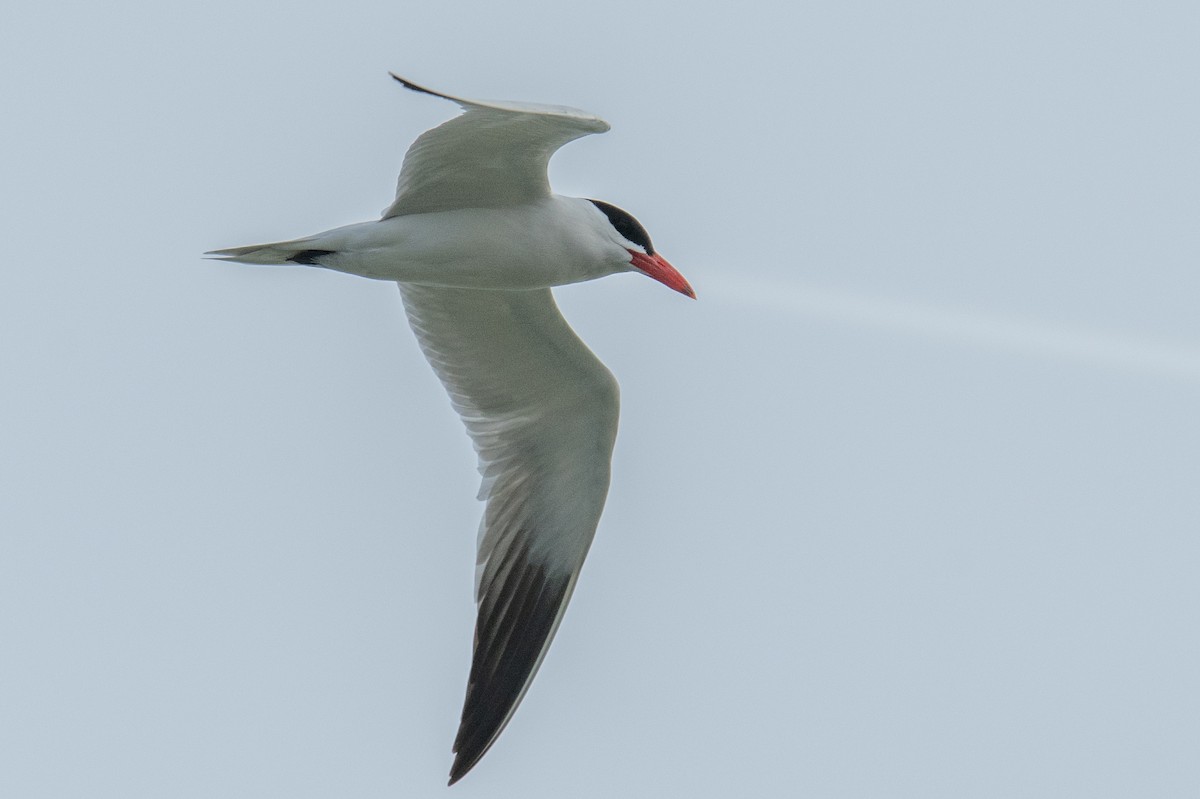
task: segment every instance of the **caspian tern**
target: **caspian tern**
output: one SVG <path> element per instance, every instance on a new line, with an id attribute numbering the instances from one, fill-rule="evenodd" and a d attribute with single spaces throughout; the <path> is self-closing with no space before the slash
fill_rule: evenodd
<path id="1" fill-rule="evenodd" d="M 654 248 L 644 227 L 629 213 L 602 201 L 559 196 L 550 191 L 546 166 L 557 149 L 572 140 L 611 128 L 604 120 L 573 108 L 464 99 L 430 90 L 392 74 L 406 88 L 455 102 L 466 112 L 420 135 L 405 154 L 394 201 L 378 220 L 346 226 L 291 241 L 213 251 L 207 255 L 241 263 L 310 265 L 398 283 L 411 327 L 474 442 L 483 479 L 478 498 L 487 502 L 479 530 L 475 593 L 478 610 L 472 662 L 450 776 L 452 786 L 480 760 L 508 723 L 544 658 L 574 588 L 606 500 L 618 415 L 618 384 L 610 372 L 575 334 L 556 307 L 550 288 L 624 272 L 640 272 L 689 297 L 696 297 L 689 283 Z"/>

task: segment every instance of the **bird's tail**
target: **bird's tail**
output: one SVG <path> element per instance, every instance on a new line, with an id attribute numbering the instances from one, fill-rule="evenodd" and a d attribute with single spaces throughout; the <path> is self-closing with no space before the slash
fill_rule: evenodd
<path id="1" fill-rule="evenodd" d="M 211 251 L 204 254 L 212 259 L 241 263 L 266 265 L 291 263 L 309 265 L 322 265 L 318 260 L 323 256 L 334 254 L 334 250 L 320 248 L 317 236 L 287 241 L 239 247 Z"/>

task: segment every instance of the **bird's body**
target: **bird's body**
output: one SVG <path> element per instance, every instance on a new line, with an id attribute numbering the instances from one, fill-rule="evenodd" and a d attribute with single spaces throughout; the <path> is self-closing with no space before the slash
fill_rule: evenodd
<path id="1" fill-rule="evenodd" d="M 380 220 L 346 226 L 296 240 L 215 251 L 209 255 L 241 263 L 315 266 L 398 283 L 410 324 L 474 442 L 483 479 L 478 497 L 488 502 L 479 531 L 476 585 L 478 612 L 472 665 L 451 774 L 451 785 L 475 765 L 507 724 L 541 663 L 560 622 L 600 518 L 607 493 L 618 418 L 618 386 L 611 373 L 576 336 L 557 309 L 549 288 L 629 271 L 640 272 L 694 298 L 688 282 L 655 251 L 645 230 L 632 216 L 605 202 L 553 195 L 546 174 L 547 162 L 559 146 L 581 136 L 608 130 L 608 123 L 584 112 L 563 107 L 467 100 L 434 92 L 393 76 L 408 88 L 457 102 L 467 112 L 421 135 L 406 153 L 395 200 Z"/>
<path id="2" fill-rule="evenodd" d="M 400 216 L 349 225 L 292 241 L 224 251 L 244 263 L 281 264 L 294 260 L 297 253 L 325 251 L 329 254 L 308 256 L 306 263 L 365 277 L 414 284 L 463 288 L 524 290 L 570 284 L 628 270 L 628 260 L 612 254 L 611 243 L 596 232 L 604 216 L 591 201 L 551 194 L 526 204 L 493 208 L 455 209 Z"/>

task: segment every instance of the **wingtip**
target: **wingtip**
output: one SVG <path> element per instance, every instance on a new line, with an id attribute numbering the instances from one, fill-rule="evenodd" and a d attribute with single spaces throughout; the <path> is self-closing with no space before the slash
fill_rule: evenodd
<path id="1" fill-rule="evenodd" d="M 479 762 L 493 741 L 489 741 L 488 746 L 481 749 L 477 748 L 470 750 L 463 744 L 461 727 L 453 748 L 454 758 L 449 774 L 448 786 L 453 786 L 469 773 Z"/>
<path id="2" fill-rule="evenodd" d="M 445 95 L 416 84 L 400 76 L 393 72 L 389 71 L 388 74 L 396 81 L 406 88 L 418 92 L 446 99 Z"/>
<path id="3" fill-rule="evenodd" d="M 471 771 L 481 758 L 482 753 L 471 759 L 465 758 L 461 752 L 456 751 L 454 761 L 450 770 L 447 786 L 453 786 Z"/>

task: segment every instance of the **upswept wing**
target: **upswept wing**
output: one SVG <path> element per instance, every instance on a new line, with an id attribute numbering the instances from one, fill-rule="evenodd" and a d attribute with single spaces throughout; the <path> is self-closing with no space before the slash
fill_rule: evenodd
<path id="1" fill-rule="evenodd" d="M 479 532 L 476 580 L 477 617 L 472 664 L 450 778 L 451 785 L 474 766 L 503 730 L 532 680 L 558 627 L 596 529 L 607 493 L 618 417 L 618 386 L 611 374 L 574 333 L 559 312 L 550 290 L 494 291 L 442 288 L 400 284 L 407 315 L 425 354 L 444 385 L 476 446 L 483 482 L 478 496 L 488 502 Z"/>
<path id="2" fill-rule="evenodd" d="M 395 79 L 412 90 L 451 100 L 461 106 L 466 112 L 420 135 L 406 153 L 398 180 L 396 199 L 383 213 L 383 219 L 401 215 L 470 208 L 499 207 L 527 203 L 551 194 L 546 169 L 554 151 L 576 138 L 609 130 L 608 122 L 580 110 L 556 106 L 470 100 L 436 92 L 417 85 L 393 74 Z"/>

